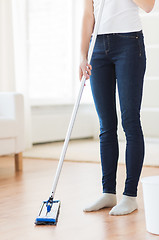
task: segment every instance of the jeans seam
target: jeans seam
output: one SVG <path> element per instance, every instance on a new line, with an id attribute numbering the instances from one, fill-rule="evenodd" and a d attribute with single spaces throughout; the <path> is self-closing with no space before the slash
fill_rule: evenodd
<path id="1" fill-rule="evenodd" d="M 104 50 L 106 54 L 106 56 L 109 51 L 109 47 L 110 45 L 109 40 L 109 36 L 107 36 L 108 44 L 108 51 L 106 48 L 105 39 L 103 34 L 103 40 L 104 46 Z"/>
<path id="2" fill-rule="evenodd" d="M 128 38 L 135 38 L 133 39 L 137 38 L 137 35 L 131 36 L 133 35 L 127 36 L 129 35 L 122 35 L 117 33 L 117 34 L 119 37 Z"/>
<path id="3" fill-rule="evenodd" d="M 109 52 L 110 48 L 110 41 L 109 36 L 107 36 L 108 42 L 108 48 L 107 52 Z"/>
<path id="4" fill-rule="evenodd" d="M 142 55 L 141 44 L 139 36 L 138 38 L 137 41 L 138 39 L 139 52 L 139 57 L 143 56 Z"/>

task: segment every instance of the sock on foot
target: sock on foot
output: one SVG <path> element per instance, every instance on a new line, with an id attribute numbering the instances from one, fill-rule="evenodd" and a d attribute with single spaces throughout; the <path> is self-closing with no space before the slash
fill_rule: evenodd
<path id="1" fill-rule="evenodd" d="M 102 196 L 93 203 L 87 206 L 82 210 L 85 211 L 96 211 L 102 208 L 107 207 L 111 207 L 115 206 L 117 202 L 116 198 L 116 194 L 107 193 L 103 193 Z"/>
<path id="2" fill-rule="evenodd" d="M 121 215 L 128 214 L 132 212 L 138 208 L 137 201 L 136 202 L 136 197 L 132 197 L 125 195 L 123 195 L 123 197 L 119 204 L 118 204 L 112 208 L 110 212 L 108 213 L 111 215 Z"/>

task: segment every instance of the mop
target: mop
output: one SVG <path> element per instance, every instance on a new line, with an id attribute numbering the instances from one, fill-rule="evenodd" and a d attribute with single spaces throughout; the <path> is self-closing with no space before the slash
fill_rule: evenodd
<path id="1" fill-rule="evenodd" d="M 43 201 L 39 214 L 36 218 L 35 223 L 37 225 L 55 225 L 57 224 L 60 207 L 61 203 L 60 200 L 54 200 L 55 191 L 56 189 L 59 178 L 62 168 L 63 163 L 68 145 L 71 134 L 75 120 L 79 106 L 83 91 L 85 84 L 86 79 L 83 75 L 79 92 L 73 110 L 68 128 L 65 139 L 60 158 L 56 172 L 53 183 L 53 185 L 50 197 L 47 201 Z M 98 31 L 100 21 L 104 5 L 105 0 L 101 0 L 98 13 L 96 22 L 95 23 L 92 40 L 89 48 L 87 60 L 88 60 L 88 64 L 90 64 L 91 59 Z"/>

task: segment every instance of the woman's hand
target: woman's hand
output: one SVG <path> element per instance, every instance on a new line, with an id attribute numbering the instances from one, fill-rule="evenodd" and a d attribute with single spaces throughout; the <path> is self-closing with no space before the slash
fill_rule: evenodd
<path id="1" fill-rule="evenodd" d="M 89 65 L 86 59 L 82 59 L 84 60 L 81 60 L 79 68 L 79 78 L 81 82 L 83 75 L 85 76 L 86 80 L 90 78 L 92 67 L 90 64 Z"/>

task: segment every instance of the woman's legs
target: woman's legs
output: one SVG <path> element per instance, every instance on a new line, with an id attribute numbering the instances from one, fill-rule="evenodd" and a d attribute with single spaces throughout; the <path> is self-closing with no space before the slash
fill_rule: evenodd
<path id="1" fill-rule="evenodd" d="M 97 210 L 104 207 L 113 207 L 116 203 L 116 176 L 118 157 L 118 151 L 117 128 L 117 121 L 115 93 L 116 85 L 115 66 L 106 56 L 104 51 L 103 40 L 103 36 L 98 36 L 96 41 L 96 45 L 94 51 L 90 64 L 92 65 L 92 70 L 90 78 L 90 83 L 93 97 L 97 113 L 99 118 L 100 128 L 100 132 L 99 136 L 100 140 L 100 150 L 102 171 L 102 175 L 103 195 L 96 201 L 92 204 L 85 208 L 84 211 L 90 211 Z"/>
<path id="2" fill-rule="evenodd" d="M 122 124 L 126 137 L 126 155 L 125 153 L 126 161 L 126 171 L 127 175 L 125 183 L 125 188 L 123 194 L 123 198 L 121 202 L 111 210 L 109 214 L 114 215 L 120 215 L 127 214 L 137 209 L 137 204 L 136 200 L 137 192 L 137 188 L 141 172 L 144 159 L 144 139 L 140 119 L 140 109 L 142 97 L 143 83 L 144 76 L 146 65 L 146 60 L 143 41 L 142 35 L 139 34 L 136 42 L 131 39 L 119 39 L 124 43 L 130 48 L 123 52 L 116 62 L 116 72 L 118 88 L 119 96 L 121 111 Z M 129 40 L 130 44 L 129 46 L 128 40 Z"/>
<path id="3" fill-rule="evenodd" d="M 110 63 L 106 58 L 105 61 L 101 60 L 101 67 L 96 68 L 96 67 L 93 68 L 95 65 L 96 60 L 92 61 L 92 75 L 91 74 L 90 80 L 91 88 L 96 109 L 99 118 L 100 128 L 100 132 L 99 136 L 100 140 L 100 151 L 102 170 L 102 177 L 103 193 L 116 193 L 116 176 L 118 157 L 118 151 L 117 128 L 117 118 L 116 111 L 115 90 L 116 84 L 115 69 L 114 64 Z M 99 59 L 98 62 L 99 65 Z"/>
<path id="4" fill-rule="evenodd" d="M 101 155 L 103 192 L 112 193 L 116 193 L 116 175 L 118 156 L 117 126 L 116 105 L 115 95 L 116 79 L 117 78 L 119 97 L 121 110 L 122 124 L 126 137 L 127 142 L 126 149 L 126 163 L 127 177 L 125 185 L 124 195 L 135 197 L 137 196 L 137 187 L 143 163 L 144 155 L 144 140 L 140 120 L 140 111 L 142 96 L 143 82 L 146 66 L 146 60 L 143 36 L 142 32 L 112 34 L 106 34 L 97 38 L 97 41 L 91 62 L 92 68 L 92 74 L 90 78 L 91 87 L 94 100 L 100 123 L 100 153 Z"/>
<path id="5" fill-rule="evenodd" d="M 137 208 L 136 195 L 137 197 L 137 187 L 142 167 L 144 156 L 144 140 L 140 120 L 140 110 L 142 95 L 143 81 L 146 65 L 146 59 L 144 45 L 141 32 L 131 32 L 133 33 L 113 34 L 105 34 L 100 36 L 97 40 L 91 62 L 92 68 L 92 74 L 90 78 L 91 87 L 94 100 L 100 123 L 100 149 L 102 169 L 102 176 L 103 190 L 105 202 L 109 195 L 110 194 L 115 196 L 116 190 L 116 175 L 118 156 L 117 125 L 115 98 L 115 83 L 117 79 L 120 103 L 123 128 L 125 132 L 127 142 L 126 151 L 126 160 L 127 178 L 125 184 L 125 188 L 122 201 L 111 210 L 109 214 L 114 215 L 120 215 L 127 214 L 133 211 Z M 103 208 L 107 206 L 107 204 L 103 204 Z M 95 205 L 93 205 L 92 210 Z"/>
<path id="6" fill-rule="evenodd" d="M 128 196 L 137 197 L 137 188 L 140 175 L 143 163 L 144 157 L 144 139 L 140 119 L 140 110 L 142 97 L 143 83 L 144 76 L 145 70 L 145 56 L 143 46 L 142 36 L 139 35 L 139 39 L 136 39 L 141 42 L 135 42 L 140 44 L 141 52 L 135 51 L 133 47 L 128 49 L 130 50 L 126 54 L 122 54 L 122 60 L 120 57 L 116 63 L 116 72 L 118 88 L 119 96 L 121 111 L 122 124 L 126 137 L 126 165 L 127 177 L 125 183 L 125 188 L 123 194 Z"/>

